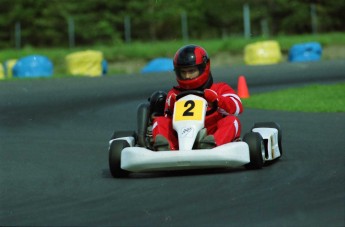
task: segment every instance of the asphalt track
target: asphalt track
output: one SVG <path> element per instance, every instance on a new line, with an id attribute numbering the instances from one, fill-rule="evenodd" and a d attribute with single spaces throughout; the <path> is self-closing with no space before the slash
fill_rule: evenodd
<path id="1" fill-rule="evenodd" d="M 257 121 L 275 121 L 282 126 L 284 157 L 261 170 L 250 171 L 242 169 L 228 170 L 217 170 L 148 174 L 134 174 L 130 179 L 112 179 L 108 167 L 108 141 L 113 130 L 127 130 L 136 129 L 136 107 L 148 97 L 152 91 L 169 89 L 174 82 L 173 74 L 154 74 L 150 75 L 128 75 L 98 78 L 70 78 L 0 82 L 0 226 L 7 226 L 221 226 L 345 226 L 345 195 L 344 186 L 345 176 L 344 147 L 345 113 L 304 113 L 248 109 L 240 116 L 244 134 Z M 314 83 L 334 83 L 345 80 L 345 61 L 325 61 L 318 63 L 281 64 L 272 66 L 226 67 L 212 70 L 216 81 L 224 81 L 235 87 L 238 75 L 245 75 L 251 94 L 259 92 Z"/>

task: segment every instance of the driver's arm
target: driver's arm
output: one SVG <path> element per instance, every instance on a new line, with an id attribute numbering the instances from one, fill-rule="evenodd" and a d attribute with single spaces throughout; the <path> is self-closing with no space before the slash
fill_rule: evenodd
<path id="1" fill-rule="evenodd" d="M 174 90 L 170 90 L 168 93 L 167 98 L 165 103 L 164 114 L 165 112 L 165 117 L 171 117 L 173 113 L 174 109 L 174 105 L 176 101 L 176 97 L 177 95 Z"/>
<path id="2" fill-rule="evenodd" d="M 219 111 L 223 114 L 227 115 L 232 114 L 237 116 L 239 114 L 243 112 L 243 108 L 242 103 L 239 97 L 231 87 L 225 83 L 221 83 L 217 86 L 211 87 L 214 89 L 205 89 L 204 93 L 205 95 L 206 100 L 212 102 L 216 100 L 218 101 L 218 103 Z"/>

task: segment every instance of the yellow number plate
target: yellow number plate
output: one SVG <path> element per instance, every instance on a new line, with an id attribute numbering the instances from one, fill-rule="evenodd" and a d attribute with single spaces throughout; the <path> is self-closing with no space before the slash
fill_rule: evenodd
<path id="1" fill-rule="evenodd" d="M 203 106 L 203 101 L 201 100 L 181 100 L 175 103 L 175 108 L 174 119 L 175 121 L 192 120 L 202 120 Z"/>

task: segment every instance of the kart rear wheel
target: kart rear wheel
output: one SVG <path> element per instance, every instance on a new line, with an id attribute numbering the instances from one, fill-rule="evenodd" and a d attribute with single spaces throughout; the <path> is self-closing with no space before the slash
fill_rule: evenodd
<path id="1" fill-rule="evenodd" d="M 126 177 L 128 176 L 130 172 L 125 170 L 121 169 L 121 154 L 123 149 L 130 146 L 129 145 L 128 142 L 124 140 L 114 140 L 111 144 L 109 150 L 109 165 L 110 171 L 113 177 L 117 178 L 121 178 Z"/>
<path id="2" fill-rule="evenodd" d="M 280 157 L 283 155 L 282 146 L 282 131 L 280 125 L 275 122 L 257 122 L 259 123 L 255 123 L 252 129 L 255 128 L 274 128 L 278 130 L 278 145 L 281 156 Z"/>
<path id="3" fill-rule="evenodd" d="M 265 149 L 262 136 L 258 133 L 254 132 L 249 132 L 243 137 L 243 141 L 247 143 L 249 147 L 250 157 L 250 163 L 249 163 L 244 166 L 248 169 L 260 169 L 263 167 L 264 163 Z"/>

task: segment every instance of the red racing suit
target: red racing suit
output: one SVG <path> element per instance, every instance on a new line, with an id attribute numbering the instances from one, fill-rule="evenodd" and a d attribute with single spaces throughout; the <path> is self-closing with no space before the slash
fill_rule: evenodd
<path id="1" fill-rule="evenodd" d="M 240 99 L 232 88 L 226 83 L 221 82 L 219 83 L 213 83 L 209 89 L 211 89 L 217 93 L 218 97 L 218 110 L 212 114 L 205 117 L 205 126 L 208 135 L 213 135 L 217 146 L 230 142 L 240 137 L 241 133 L 241 125 L 239 119 L 237 118 L 238 114 L 242 113 L 243 109 L 242 103 Z M 178 150 L 178 146 L 177 135 L 176 131 L 172 127 L 172 117 L 166 114 L 165 116 L 156 117 L 153 122 L 153 139 L 159 134 L 165 137 L 169 141 L 170 149 L 173 150 Z M 167 97 L 174 93 L 178 94 L 181 92 L 178 87 L 174 88 L 169 91 Z M 167 98 L 167 102 L 165 104 L 165 112 L 167 112 L 169 107 Z"/>

